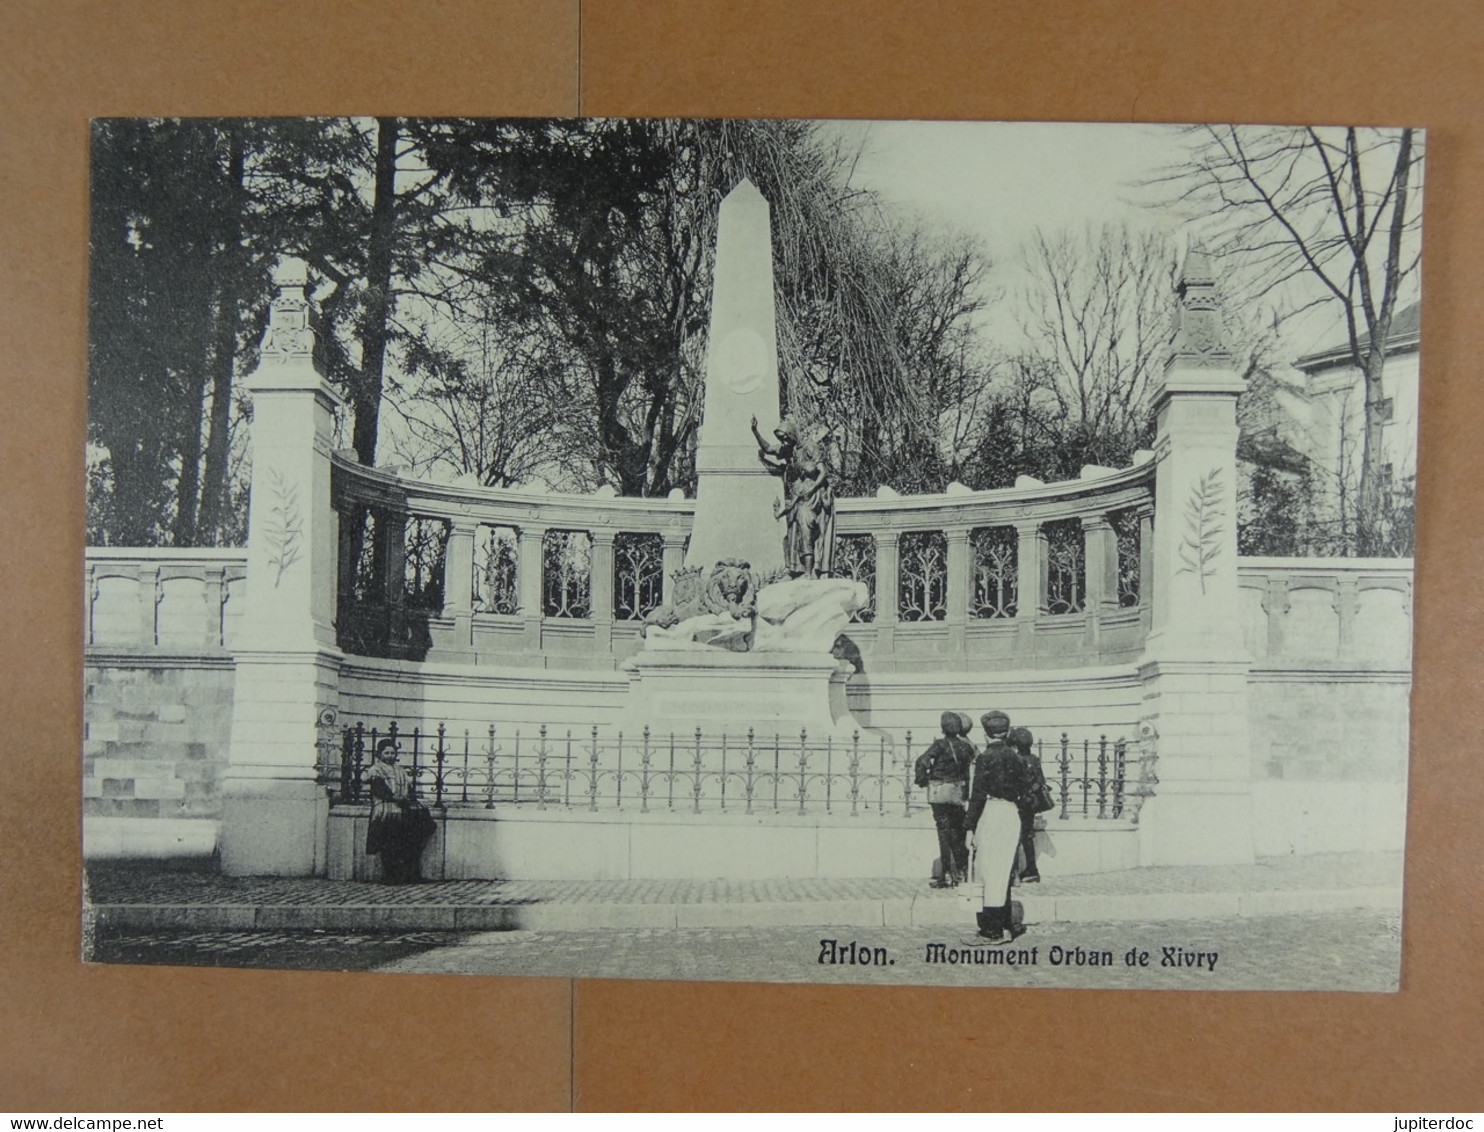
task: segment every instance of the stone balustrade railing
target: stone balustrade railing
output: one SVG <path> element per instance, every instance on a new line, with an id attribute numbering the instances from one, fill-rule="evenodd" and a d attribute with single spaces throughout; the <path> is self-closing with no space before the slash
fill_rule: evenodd
<path id="1" fill-rule="evenodd" d="M 1245 644 L 1259 663 L 1346 661 L 1400 668 L 1410 665 L 1411 559 L 1241 558 L 1238 569 Z M 152 649 L 187 653 L 230 649 L 241 609 L 247 554 L 242 549 L 88 548 L 86 560 L 85 634 L 88 646 L 96 650 Z M 459 531 L 524 522 L 527 530 L 544 516 L 562 525 L 539 527 L 515 547 L 525 552 L 527 577 L 533 576 L 549 530 L 613 531 L 632 532 L 659 536 L 663 541 L 665 573 L 672 573 L 682 558 L 692 501 L 530 496 L 505 491 L 451 520 L 450 547 L 457 551 Z M 899 551 L 903 535 L 927 531 L 922 510 L 900 505 L 927 502 L 927 509 L 951 506 L 954 522 L 944 539 L 952 550 L 961 532 L 1005 527 L 1011 492 L 889 500 L 842 500 L 839 523 L 842 546 L 874 525 L 876 575 L 894 542 Z M 523 651 L 525 623 L 518 604 L 511 613 L 474 609 L 477 586 L 473 585 L 466 610 L 456 611 L 452 600 L 431 621 L 445 643 L 461 621 L 474 638 L 506 630 L 518 656 Z M 985 650 L 983 638 L 1022 623 L 1021 616 L 986 617 L 966 604 L 962 621 L 967 656 Z M 942 619 L 896 620 L 889 630 L 899 639 L 946 642 L 957 629 L 944 599 Z M 543 614 L 536 622 L 548 640 L 560 641 L 563 628 L 590 643 L 601 636 L 592 619 Z M 873 619 L 852 627 L 851 638 L 878 646 L 884 631 L 883 586 L 875 585 Z M 610 614 L 609 645 L 637 647 L 637 621 Z M 1098 620 L 1100 628 L 1136 618 L 1147 603 L 1139 599 Z M 1082 614 L 1038 614 L 1041 632 L 1050 634 L 1060 621 L 1086 620 L 1086 600 Z M 413 495 L 419 517 L 442 508 Z M 1069 492 L 1060 502 L 1071 507 L 1087 501 Z M 975 504 L 971 512 L 957 502 L 964 498 Z M 1037 533 L 1032 544 L 1038 552 L 1043 541 Z M 956 564 L 947 557 L 945 573 Z"/>
<path id="2" fill-rule="evenodd" d="M 1411 617 L 1413 564 L 1411 559 L 1247 558 L 1239 559 L 1238 578 L 1245 644 L 1259 664 L 1330 662 L 1407 670 L 1411 661 Z"/>
<path id="3" fill-rule="evenodd" d="M 338 630 L 341 647 L 357 654 L 481 663 L 608 668 L 638 650 L 644 615 L 671 598 L 673 577 L 683 566 L 695 501 L 540 493 L 413 481 L 386 469 L 368 469 L 337 453 L 334 462 L 334 500 L 340 527 Z M 1089 469 L 1079 480 L 981 492 L 956 489 L 938 495 L 840 499 L 833 574 L 865 582 L 872 599 L 848 634 L 848 651 L 875 669 L 1084 665 L 1136 659 L 1148 626 L 1153 462 L 1122 470 Z"/>
<path id="4" fill-rule="evenodd" d="M 241 549 L 89 548 L 86 555 L 85 640 L 90 649 L 150 649 L 195 653 L 225 650 L 232 645 L 241 610 L 248 552 Z"/>

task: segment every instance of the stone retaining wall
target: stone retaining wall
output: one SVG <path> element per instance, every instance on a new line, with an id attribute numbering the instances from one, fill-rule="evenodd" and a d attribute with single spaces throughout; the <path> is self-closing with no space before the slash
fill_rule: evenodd
<path id="1" fill-rule="evenodd" d="M 1362 850 L 1400 850 L 1404 849 L 1408 760 L 1409 674 L 1404 670 L 1320 668 L 1280 668 L 1258 665 L 1248 677 L 1255 848 L 1259 855 L 1270 856 Z"/>
<path id="2" fill-rule="evenodd" d="M 195 855 L 214 851 L 221 812 L 220 782 L 228 762 L 234 674 L 228 657 L 108 656 L 90 653 L 85 669 L 83 777 L 84 850 L 89 857 Z"/>
<path id="3" fill-rule="evenodd" d="M 83 785 L 85 852 L 90 856 L 204 856 L 216 848 L 231 718 L 233 672 L 227 656 L 106 655 L 94 649 L 86 669 Z M 1254 826 L 1259 855 L 1403 847 L 1407 756 L 1407 674 L 1403 671 L 1258 667 L 1249 676 Z M 491 720 L 534 728 L 543 722 L 609 723 L 622 711 L 625 683 L 621 673 L 508 673 L 387 661 L 355 660 L 341 674 L 342 718 L 406 723 L 446 721 L 455 734 L 467 726 L 477 740 Z M 943 706 L 978 712 L 1000 706 L 1049 740 L 1053 725 L 1135 738 L 1140 692 L 1136 674 L 1123 668 L 1067 673 L 914 675 L 894 674 L 860 679 L 850 698 L 860 720 L 902 739 L 909 728 L 917 748 L 930 739 Z"/>

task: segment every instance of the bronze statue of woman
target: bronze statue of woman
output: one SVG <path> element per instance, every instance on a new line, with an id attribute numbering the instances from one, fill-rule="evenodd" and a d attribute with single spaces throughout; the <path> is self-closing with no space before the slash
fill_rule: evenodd
<path id="1" fill-rule="evenodd" d="M 772 443 L 761 434 L 756 416 L 752 416 L 751 427 L 759 447 L 759 457 L 769 469 L 782 474 L 784 479 L 783 499 L 774 503 L 775 517 L 785 519 L 784 561 L 789 574 L 794 577 L 818 578 L 829 574 L 832 562 L 835 519 L 835 495 L 824 456 L 818 440 L 805 440 L 791 414 L 773 431 L 778 443 Z"/>

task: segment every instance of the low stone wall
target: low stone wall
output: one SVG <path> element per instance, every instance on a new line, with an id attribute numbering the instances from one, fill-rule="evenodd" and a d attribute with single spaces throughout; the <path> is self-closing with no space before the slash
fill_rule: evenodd
<path id="1" fill-rule="evenodd" d="M 439 815 L 439 827 L 424 856 L 424 874 L 431 879 L 548 879 L 552 880 L 842 878 L 895 877 L 926 880 L 937 856 L 936 832 L 928 814 L 912 819 L 896 816 L 693 815 L 682 813 L 617 814 L 504 807 L 491 810 L 453 808 Z M 1062 822 L 1052 816 L 1038 842 L 1040 870 L 1045 877 L 1131 868 L 1138 865 L 1138 827 L 1126 822 Z M 331 878 L 375 880 L 380 863 L 364 854 L 367 807 L 341 805 L 330 810 L 328 863 Z"/>
<path id="2" fill-rule="evenodd" d="M 83 777 L 84 852 L 88 856 L 207 856 L 215 850 L 221 814 L 220 781 L 228 761 L 234 673 L 228 656 L 109 655 L 91 650 L 85 668 Z"/>
<path id="3" fill-rule="evenodd" d="M 450 735 L 461 738 L 465 728 L 476 742 L 493 722 L 505 729 L 524 728 L 528 734 L 543 724 L 554 727 L 615 726 L 627 703 L 628 674 L 597 670 L 543 671 L 515 668 L 505 670 L 416 662 L 347 658 L 341 673 L 341 719 L 382 726 L 396 718 L 402 730 L 446 723 Z M 902 743 L 911 731 L 914 747 L 925 747 L 937 734 L 942 710 L 963 710 L 976 719 L 989 709 L 999 709 L 1049 742 L 1061 730 L 1077 731 L 1079 737 L 1104 733 L 1111 739 L 1135 739 L 1143 690 L 1135 667 L 1117 667 L 1018 672 L 857 673 L 846 687 L 851 713 L 864 729 L 888 734 L 894 743 Z M 982 740 L 977 724 L 972 738 Z"/>

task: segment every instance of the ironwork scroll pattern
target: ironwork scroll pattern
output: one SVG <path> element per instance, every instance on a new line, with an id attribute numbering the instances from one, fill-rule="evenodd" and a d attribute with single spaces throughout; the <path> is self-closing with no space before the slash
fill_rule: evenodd
<path id="1" fill-rule="evenodd" d="M 945 619 L 947 610 L 947 539 L 942 531 L 905 532 L 899 540 L 899 619 L 904 622 L 940 621 Z"/>
<path id="2" fill-rule="evenodd" d="M 480 526 L 475 549 L 472 608 L 478 613 L 513 615 L 519 612 L 518 572 L 519 556 L 519 529 L 512 526 Z"/>
<path id="3" fill-rule="evenodd" d="M 320 769 L 333 804 L 365 802 L 370 796 L 363 780 L 379 741 L 392 738 L 409 772 L 415 796 L 435 806 L 529 806 L 539 810 L 628 810 L 637 812 L 817 813 L 859 816 L 926 811 L 926 800 L 914 797 L 911 760 L 900 760 L 888 739 L 811 739 L 808 734 L 763 736 L 751 730 L 742 736 L 642 732 L 604 734 L 598 727 L 501 730 L 492 724 L 481 734 L 468 729 L 452 734 L 445 724 L 407 731 L 392 720 L 385 730 L 359 722 L 341 732 L 339 767 Z"/>
<path id="4" fill-rule="evenodd" d="M 450 526 L 449 520 L 414 516 L 407 519 L 405 528 L 404 603 L 407 609 L 436 615 L 442 612 L 445 598 L 445 569 Z"/>
<path id="5" fill-rule="evenodd" d="M 352 544 L 352 560 L 349 564 L 350 577 L 344 580 L 342 592 L 357 603 L 377 602 L 385 599 L 384 571 L 381 567 L 380 536 L 386 517 L 381 511 L 365 506 L 357 506 L 348 518 L 346 533 Z"/>
<path id="6" fill-rule="evenodd" d="M 874 536 L 867 534 L 837 535 L 835 542 L 831 576 L 862 583 L 867 587 L 868 597 L 866 604 L 851 614 L 851 621 L 869 623 L 875 619 L 876 585 L 876 549 Z"/>
<path id="7" fill-rule="evenodd" d="M 587 531 L 565 530 L 546 531 L 543 541 L 543 612 L 546 617 L 583 619 L 592 617 L 592 594 L 591 583 L 592 539 Z"/>
<path id="8" fill-rule="evenodd" d="M 1109 522 L 1115 533 L 1118 559 L 1118 605 L 1123 608 L 1138 607 L 1141 597 L 1141 547 L 1140 520 L 1137 510 L 1126 509 L 1108 514 Z"/>
<path id="9" fill-rule="evenodd" d="M 1054 765 L 1058 807 L 1057 818 L 1066 821 L 1073 817 L 1118 820 L 1133 816 L 1124 814 L 1126 805 L 1128 748 L 1126 740 L 1119 738 L 1110 741 L 1106 735 L 1100 735 L 1097 740 L 1085 739 L 1078 743 L 1072 741 L 1067 733 L 1062 733 L 1059 742 L 1052 747 L 1050 753 Z M 1037 743 L 1039 757 L 1045 767 L 1047 744 Z"/>
<path id="10" fill-rule="evenodd" d="M 978 528 L 970 533 L 972 564 L 970 616 L 981 619 L 1003 619 L 1016 617 L 1018 608 L 1018 535 L 1013 527 Z"/>
<path id="11" fill-rule="evenodd" d="M 1085 562 L 1085 544 L 1081 521 L 1076 519 L 1047 522 L 1041 527 L 1046 537 L 1047 557 L 1047 612 L 1051 614 L 1068 614 L 1082 612 L 1085 607 L 1086 585 Z"/>
<path id="12" fill-rule="evenodd" d="M 343 574 L 340 581 L 336 629 L 338 645 L 345 651 L 361 655 L 384 655 L 389 645 L 390 629 L 390 609 L 387 597 L 387 561 L 385 535 L 392 517 L 379 509 L 358 504 L 342 517 L 341 529 Z"/>
<path id="13" fill-rule="evenodd" d="M 417 797 L 441 808 L 521 806 L 554 810 L 877 816 L 927 814 L 926 793 L 913 785 L 912 732 L 905 734 L 905 758 L 887 738 L 815 739 L 806 733 L 763 735 L 751 729 L 739 736 L 688 733 L 606 732 L 598 726 L 465 729 L 402 727 L 394 720 L 384 729 L 358 722 L 340 731 L 338 766 L 332 762 L 333 741 L 326 737 L 319 774 L 334 804 L 358 804 L 369 798 L 364 779 L 379 741 L 389 737 L 402 755 Z M 1073 739 L 1064 731 L 1059 739 L 1034 745 L 1057 803 L 1054 820 L 1137 821 L 1137 804 L 1153 792 L 1154 776 L 1138 757 L 1139 783 L 1128 785 L 1128 744 L 1121 738 Z"/>
<path id="14" fill-rule="evenodd" d="M 654 534 L 621 533 L 616 536 L 614 544 L 614 615 L 616 620 L 640 620 L 663 603 L 663 536 Z"/>

